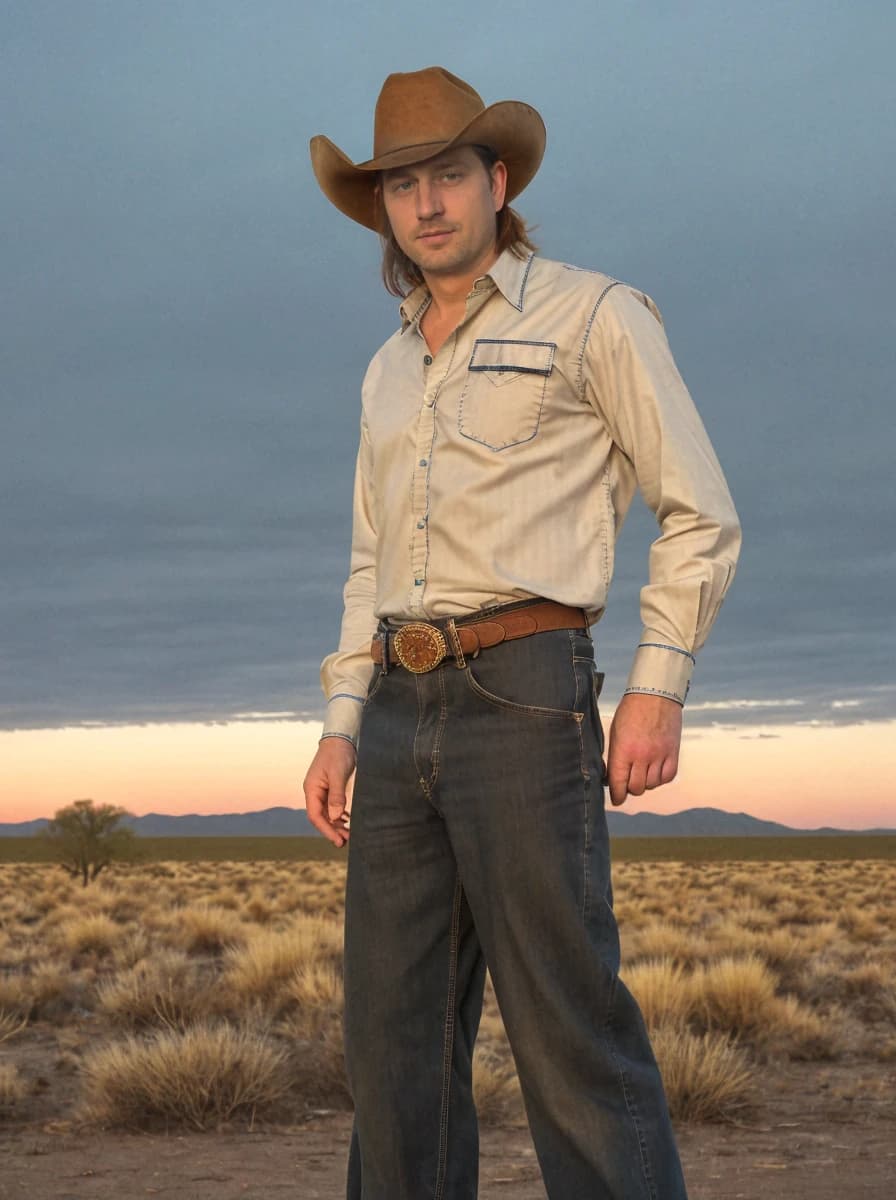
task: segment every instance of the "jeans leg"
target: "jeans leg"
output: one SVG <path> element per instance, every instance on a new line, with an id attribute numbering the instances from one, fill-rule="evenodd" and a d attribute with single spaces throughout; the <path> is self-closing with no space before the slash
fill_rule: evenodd
<path id="1" fill-rule="evenodd" d="M 497 646 L 452 675 L 451 700 L 458 716 L 443 741 L 440 798 L 452 844 L 514 1054 L 536 1149 L 550 1200 L 683 1200 L 686 1193 L 662 1085 L 640 1012 L 618 977 L 619 947 L 610 889 L 610 864 L 600 760 L 603 743 L 593 682 L 593 651 L 586 636 L 559 631 Z"/>
<path id="2" fill-rule="evenodd" d="M 442 816 L 433 805 L 427 782 L 445 716 L 441 690 L 434 675 L 419 685 L 411 674 L 398 669 L 381 680 L 364 713 L 352 810 L 346 895 L 345 962 L 345 1048 L 347 1072 L 355 1106 L 355 1122 L 349 1154 L 347 1200 L 475 1200 L 478 1184 L 478 1128 L 472 1096 L 472 1054 L 482 1006 L 485 965 Z"/>

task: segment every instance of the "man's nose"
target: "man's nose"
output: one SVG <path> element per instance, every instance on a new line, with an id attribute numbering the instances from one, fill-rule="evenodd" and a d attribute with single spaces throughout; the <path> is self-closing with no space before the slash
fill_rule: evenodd
<path id="1" fill-rule="evenodd" d="M 431 182 L 419 179 L 416 193 L 417 205 L 417 217 L 421 220 L 429 219 L 441 213 L 443 208 L 440 196 L 440 189 Z"/>

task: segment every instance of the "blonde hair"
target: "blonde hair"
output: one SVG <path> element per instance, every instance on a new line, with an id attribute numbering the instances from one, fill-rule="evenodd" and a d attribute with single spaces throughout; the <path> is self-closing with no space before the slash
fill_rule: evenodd
<path id="1" fill-rule="evenodd" d="M 416 263 L 405 254 L 396 241 L 386 214 L 382 198 L 382 189 L 378 183 L 376 190 L 376 212 L 383 251 L 381 269 L 382 278 L 388 293 L 403 298 L 424 282 L 422 273 Z M 499 254 L 508 249 L 518 258 L 525 259 L 528 253 L 538 249 L 529 236 L 529 228 L 520 214 L 506 204 L 496 214 L 496 249 Z M 476 152 L 483 166 L 490 173 L 499 156 L 489 147 L 475 145 L 471 148 Z"/>

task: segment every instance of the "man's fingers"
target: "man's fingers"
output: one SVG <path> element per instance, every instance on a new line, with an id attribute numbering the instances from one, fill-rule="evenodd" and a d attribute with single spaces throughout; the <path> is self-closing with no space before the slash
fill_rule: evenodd
<path id="1" fill-rule="evenodd" d="M 661 786 L 664 781 L 663 776 L 666 761 L 662 758 L 658 758 L 651 761 L 647 767 L 645 781 L 645 788 L 648 790 Z"/>
<path id="2" fill-rule="evenodd" d="M 642 795 L 647 786 L 647 770 L 644 760 L 635 759 L 631 764 L 629 773 L 628 788 L 629 795 Z"/>
<path id="3" fill-rule="evenodd" d="M 348 837 L 348 830 L 344 827 L 346 797 L 343 789 L 339 792 L 329 785 L 326 776 L 308 774 L 304 784 L 307 814 L 313 826 L 337 847 L 342 848 Z"/>
<path id="4" fill-rule="evenodd" d="M 611 747 L 607 765 L 607 777 L 611 802 L 615 807 L 623 804 L 628 793 L 630 763 L 623 761 L 613 754 Z"/>

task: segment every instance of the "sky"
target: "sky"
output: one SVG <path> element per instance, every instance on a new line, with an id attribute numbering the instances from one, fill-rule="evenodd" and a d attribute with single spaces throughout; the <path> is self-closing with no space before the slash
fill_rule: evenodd
<path id="1" fill-rule="evenodd" d="M 308 163 L 308 138 L 325 132 L 356 161 L 370 156 L 374 100 L 387 73 L 439 63 L 471 82 L 487 102 L 521 98 L 541 111 L 549 134 L 543 168 L 514 205 L 532 222 L 543 255 L 603 271 L 650 293 L 661 309 L 673 351 L 723 465 L 745 532 L 738 573 L 694 673 L 679 780 L 637 803 L 656 812 L 709 803 L 804 825 L 896 825 L 896 635 L 893 623 L 893 302 L 896 161 L 884 146 L 896 95 L 891 58 L 896 12 L 886 3 L 604 3 L 594 0 L 485 9 L 466 0 L 431 14 L 403 1 L 383 10 L 343 4 L 8 0 L 0 9 L 0 209 L 4 284 L 0 299 L 0 822 L 39 817 L 84 794 L 142 811 L 223 811 L 297 803 L 323 714 L 319 661 L 336 646 L 346 572 L 361 379 L 368 359 L 397 325 L 396 305 L 379 283 L 377 238 L 342 217 L 319 192 Z M 638 597 L 657 524 L 638 500 L 622 533 L 608 610 L 594 630 L 608 720 L 624 684 L 639 631 Z"/>

